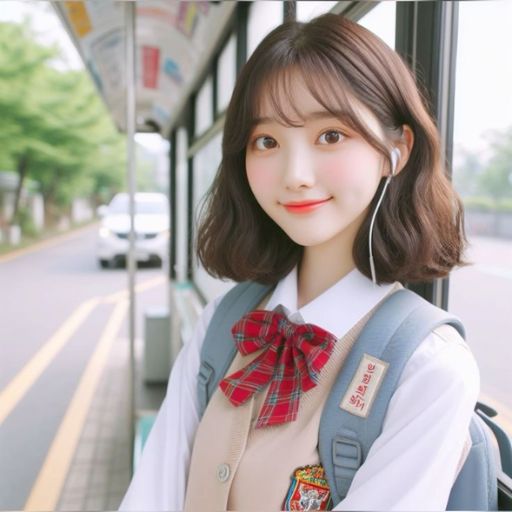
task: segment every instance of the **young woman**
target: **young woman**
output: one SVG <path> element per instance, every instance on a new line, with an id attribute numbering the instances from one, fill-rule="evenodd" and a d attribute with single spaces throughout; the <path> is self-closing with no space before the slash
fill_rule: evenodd
<path id="1" fill-rule="evenodd" d="M 269 388 L 265 385 L 238 403 L 233 399 L 241 370 L 247 371 L 266 347 L 249 354 L 238 352 L 200 419 L 197 388 L 201 348 L 208 325 L 222 297 L 207 304 L 192 340 L 182 349 L 171 373 L 168 392 L 135 475 L 121 508 L 127 510 L 303 510 L 332 508 L 336 510 L 443 510 L 466 453 L 468 424 L 479 390 L 479 373 L 472 354 L 455 329 L 446 325 L 430 333 L 409 359 L 386 413 L 383 429 L 354 478 L 346 497 L 340 503 L 331 503 L 318 452 L 318 426 L 324 402 L 359 333 L 377 305 L 405 283 L 445 276 L 461 262 L 464 240 L 461 205 L 445 175 L 438 132 L 411 74 L 398 55 L 372 33 L 339 15 L 327 14 L 306 23 L 286 23 L 275 29 L 261 43 L 240 73 L 226 116 L 222 163 L 209 195 L 198 238 L 198 251 L 202 264 L 215 277 L 273 285 L 257 310 L 280 311 L 291 324 L 313 324 L 327 347 L 314 383 L 281 393 L 278 362 Z M 305 481 L 314 481 L 327 492 L 294 500 L 289 498 Z M 276 402 L 288 408 L 281 414 L 271 408 Z"/>

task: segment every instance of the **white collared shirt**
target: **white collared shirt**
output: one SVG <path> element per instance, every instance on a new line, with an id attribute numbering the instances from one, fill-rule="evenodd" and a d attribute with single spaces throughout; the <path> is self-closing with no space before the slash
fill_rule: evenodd
<path id="1" fill-rule="evenodd" d="M 334 510 L 444 510 L 465 450 L 470 417 L 479 392 L 479 371 L 470 350 L 453 328 L 445 325 L 425 338 L 406 364 L 386 414 L 381 435 L 374 442 L 363 465 L 357 472 L 346 497 Z M 195 434 L 199 422 L 197 384 L 201 348 L 208 325 L 223 295 L 209 303 L 204 310 L 192 338 L 182 349 L 175 362 L 170 376 L 167 394 L 159 412 L 133 479 L 119 510 L 179 510 L 183 508 L 188 471 Z M 265 308 L 270 311 L 280 304 L 290 311 L 290 320 L 294 318 L 318 325 L 340 338 L 390 291 L 393 285 L 376 286 L 356 269 L 351 272 L 311 302 L 297 310 L 297 272 L 296 268 L 278 283 Z"/>

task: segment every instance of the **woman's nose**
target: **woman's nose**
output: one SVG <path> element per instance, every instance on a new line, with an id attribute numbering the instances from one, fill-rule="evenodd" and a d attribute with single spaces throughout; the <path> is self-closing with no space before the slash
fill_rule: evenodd
<path id="1" fill-rule="evenodd" d="M 311 188 L 315 183 L 315 176 L 313 163 L 310 157 L 306 152 L 294 150 L 288 154 L 283 168 L 283 182 L 285 187 L 291 190 L 296 190 L 304 187 Z"/>

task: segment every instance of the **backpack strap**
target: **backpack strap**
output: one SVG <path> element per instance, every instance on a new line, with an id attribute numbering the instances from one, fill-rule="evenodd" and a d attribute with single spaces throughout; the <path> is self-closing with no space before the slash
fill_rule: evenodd
<path id="1" fill-rule="evenodd" d="M 477 402 L 476 413 L 491 430 L 495 437 L 498 445 L 500 455 L 499 459 L 502 471 L 509 477 L 512 478 L 512 439 L 508 433 L 496 422 L 492 420 L 490 416 L 485 411 L 486 407 Z"/>
<path id="2" fill-rule="evenodd" d="M 202 417 L 208 403 L 221 380 L 227 371 L 236 353 L 236 348 L 231 331 L 232 326 L 246 313 L 256 307 L 270 290 L 271 285 L 264 285 L 254 282 L 244 282 L 236 285 L 225 295 L 217 307 L 207 329 L 201 352 L 201 361 L 198 378 L 199 417 Z"/>
<path id="3" fill-rule="evenodd" d="M 464 337 L 464 328 L 459 320 L 445 311 L 434 306 L 410 290 L 402 289 L 387 296 L 379 305 L 363 329 L 352 349 L 328 397 L 321 416 L 319 432 L 319 452 L 330 488 L 334 506 L 346 496 L 354 475 L 366 458 L 371 445 L 380 434 L 389 402 L 397 386 L 399 379 L 408 360 L 415 350 L 431 331 L 443 324 L 450 324 Z M 367 417 L 361 417 L 340 408 L 340 404 L 353 380 L 365 353 L 389 364 Z"/>
<path id="4" fill-rule="evenodd" d="M 472 415 L 469 427 L 469 432 L 471 439 L 471 447 L 464 463 L 452 487 L 446 508 L 447 511 L 456 510 L 498 510 L 498 499 L 497 470 L 495 462 L 499 455 L 494 453 L 496 441 L 493 437 L 493 431 L 487 427 L 484 416 L 478 412 Z"/>

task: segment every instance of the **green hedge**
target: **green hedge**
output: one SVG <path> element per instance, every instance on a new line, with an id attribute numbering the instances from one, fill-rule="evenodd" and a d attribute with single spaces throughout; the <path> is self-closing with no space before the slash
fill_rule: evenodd
<path id="1" fill-rule="evenodd" d="M 500 213 L 512 213 L 512 198 L 495 199 L 490 197 L 480 196 L 468 197 L 463 198 L 464 208 L 469 211 L 489 212 Z"/>

